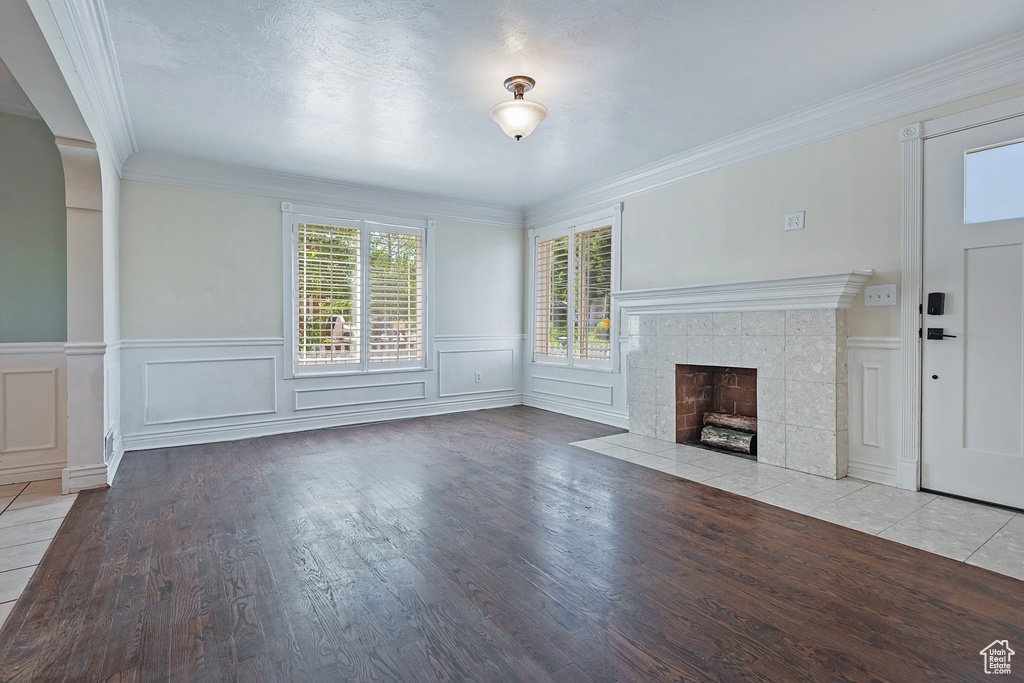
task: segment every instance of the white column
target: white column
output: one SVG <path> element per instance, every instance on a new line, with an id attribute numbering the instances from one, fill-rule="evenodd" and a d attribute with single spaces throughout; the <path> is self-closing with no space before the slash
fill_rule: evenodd
<path id="1" fill-rule="evenodd" d="M 920 309 L 922 293 L 923 149 L 922 127 L 919 123 L 902 127 L 900 134 L 902 153 L 902 207 L 901 308 L 902 400 L 902 442 L 897 461 L 897 484 L 899 488 L 917 491 L 920 487 L 921 387 L 921 318 Z"/>
<path id="2" fill-rule="evenodd" d="M 97 152 L 94 143 L 57 137 L 56 142 L 64 166 L 67 215 L 67 320 L 68 341 L 64 348 L 67 358 L 68 426 L 67 466 L 63 472 L 63 489 L 68 492 L 107 485 L 103 437 L 104 376 L 103 307 L 103 235 L 101 170 Z"/>

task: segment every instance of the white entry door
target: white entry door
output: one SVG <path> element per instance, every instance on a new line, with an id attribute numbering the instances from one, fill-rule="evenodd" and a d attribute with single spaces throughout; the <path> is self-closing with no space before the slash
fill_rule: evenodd
<path id="1" fill-rule="evenodd" d="M 1024 116 L 926 140 L 924 144 L 924 320 L 922 419 L 922 487 L 1024 509 Z M 943 314 L 928 314 L 928 300 L 931 292 L 945 294 Z M 929 329 L 941 328 L 948 337 L 928 339 Z"/>

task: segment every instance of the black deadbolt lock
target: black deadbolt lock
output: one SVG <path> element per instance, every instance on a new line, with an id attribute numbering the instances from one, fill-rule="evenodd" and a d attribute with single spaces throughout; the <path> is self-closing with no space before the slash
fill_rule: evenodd
<path id="1" fill-rule="evenodd" d="M 944 304 L 945 294 L 942 292 L 933 292 L 928 294 L 928 299 L 926 311 L 928 315 L 938 316 L 944 314 Z"/>

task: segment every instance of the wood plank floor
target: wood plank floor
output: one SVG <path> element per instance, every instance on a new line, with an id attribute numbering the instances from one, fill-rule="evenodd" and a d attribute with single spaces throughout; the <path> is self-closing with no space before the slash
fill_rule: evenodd
<path id="1" fill-rule="evenodd" d="M 984 680 L 980 650 L 997 637 L 1024 648 L 1024 582 L 567 445 L 617 430 L 581 420 L 521 407 L 125 455 L 114 489 L 82 493 L 0 636 L 0 681 L 301 681 L 689 681 Z"/>

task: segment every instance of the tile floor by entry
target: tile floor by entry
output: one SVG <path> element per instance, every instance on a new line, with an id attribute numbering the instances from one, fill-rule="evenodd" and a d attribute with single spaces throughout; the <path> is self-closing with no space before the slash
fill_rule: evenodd
<path id="1" fill-rule="evenodd" d="M 699 448 L 626 433 L 576 442 L 577 446 L 824 520 L 1024 580 L 1024 515 L 998 508 L 923 492 L 914 492 L 849 478 L 833 480 L 777 467 Z"/>
<path id="2" fill-rule="evenodd" d="M 61 481 L 56 479 L 27 483 L 0 485 L 0 623 L 1 627 L 30 579 L 78 495 L 61 495 Z"/>

